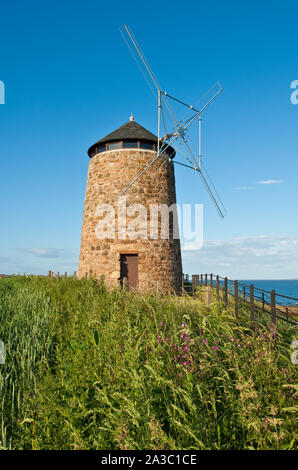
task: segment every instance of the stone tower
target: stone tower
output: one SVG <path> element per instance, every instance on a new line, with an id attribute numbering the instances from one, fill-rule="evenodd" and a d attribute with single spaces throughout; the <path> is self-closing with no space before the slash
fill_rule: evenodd
<path id="1" fill-rule="evenodd" d="M 115 286 L 125 282 L 131 290 L 135 288 L 144 291 L 180 292 L 181 288 L 182 270 L 180 242 L 176 224 L 177 218 L 174 167 L 172 160 L 176 152 L 169 146 L 165 151 L 162 158 L 158 158 L 143 175 L 139 178 L 125 195 L 125 199 L 119 197 L 127 184 L 151 162 L 157 154 L 157 137 L 140 125 L 131 117 L 129 121 L 90 147 L 88 153 L 90 158 L 83 219 L 79 267 L 79 277 L 90 276 L 104 276 L 107 286 Z M 168 213 L 168 218 L 162 218 L 160 207 L 173 207 Z M 165 238 L 162 228 L 164 223 L 168 225 L 169 231 Z M 108 228 L 104 237 L 98 229 L 104 225 Z M 132 235 L 131 223 L 136 228 Z M 130 207 L 137 204 L 135 212 Z M 106 207 L 111 207 L 108 217 Z M 125 213 L 127 219 L 122 219 Z M 110 223 L 103 224 L 104 220 Z"/>

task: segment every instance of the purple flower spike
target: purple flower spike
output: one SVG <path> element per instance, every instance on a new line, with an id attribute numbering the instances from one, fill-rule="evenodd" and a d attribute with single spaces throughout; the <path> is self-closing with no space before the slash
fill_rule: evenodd
<path id="1" fill-rule="evenodd" d="M 215 350 L 219 350 L 219 347 L 217 346 L 212 346 L 212 349 Z"/>

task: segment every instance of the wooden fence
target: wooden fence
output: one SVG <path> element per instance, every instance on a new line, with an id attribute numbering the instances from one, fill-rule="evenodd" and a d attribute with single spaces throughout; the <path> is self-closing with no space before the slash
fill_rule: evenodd
<path id="1" fill-rule="evenodd" d="M 262 312 L 270 315 L 272 324 L 276 325 L 277 318 L 297 327 L 298 323 L 296 318 L 298 314 L 298 299 L 280 294 L 274 290 L 268 291 L 256 287 L 252 284 L 248 285 L 236 280 L 232 280 L 222 276 L 211 274 L 182 275 L 182 293 L 196 296 L 196 288 L 201 287 L 205 289 L 206 299 L 207 304 L 210 305 L 214 300 L 222 302 L 226 308 L 233 308 L 237 320 L 239 317 L 239 310 L 242 303 L 249 307 L 251 324 L 255 322 L 255 316 L 256 312 Z M 63 275 L 58 272 L 54 273 L 48 270 L 48 277 L 53 278 L 68 278 L 67 271 Z M 278 301 L 279 298 L 292 301 L 297 302 L 297 308 L 290 305 L 281 305 Z M 86 279 L 93 277 L 92 271 L 84 275 Z M 77 272 L 75 271 L 71 277 L 77 279 Z M 104 281 L 104 275 L 99 278 Z"/>
<path id="2" fill-rule="evenodd" d="M 55 273 L 50 270 L 48 272 L 48 277 L 51 278 L 59 278 L 57 279 L 63 278 L 67 278 L 69 273 L 65 272 L 64 275 L 59 272 Z M 95 280 L 95 273 L 91 272 L 93 271 L 91 269 L 90 271 L 85 273 L 84 277 L 85 279 L 94 278 Z M 77 279 L 77 273 L 75 270 L 72 275 L 70 273 L 70 277 L 72 277 L 75 279 Z M 102 274 L 99 279 L 102 280 L 106 279 L 105 278 L 104 274 L 103 276 Z"/>
<path id="3" fill-rule="evenodd" d="M 231 280 L 226 277 L 222 277 L 212 274 L 183 275 L 182 280 L 182 286 L 183 292 L 195 296 L 197 287 L 205 287 L 207 304 L 211 304 L 214 300 L 223 302 L 226 308 L 230 307 L 234 309 L 236 319 L 239 319 L 239 308 L 242 303 L 249 307 L 251 323 L 255 322 L 255 312 L 262 312 L 270 315 L 272 324 L 276 325 L 276 320 L 279 319 L 294 325 L 298 325 L 298 321 L 294 318 L 298 313 L 298 308 L 290 305 L 280 305 L 278 299 L 296 302 L 298 306 L 298 299 L 280 294 L 274 290 L 268 291 L 256 287 L 252 284 L 248 285 L 236 280 Z"/>

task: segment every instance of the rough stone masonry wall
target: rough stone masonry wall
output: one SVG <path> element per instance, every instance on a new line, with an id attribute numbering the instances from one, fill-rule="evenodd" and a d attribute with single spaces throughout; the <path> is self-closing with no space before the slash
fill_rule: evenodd
<path id="1" fill-rule="evenodd" d="M 118 197 L 131 179 L 147 165 L 157 154 L 152 151 L 127 149 L 100 153 L 92 158 L 89 165 L 82 230 L 79 266 L 79 278 L 91 273 L 98 278 L 104 274 L 106 283 L 110 286 L 119 285 L 120 271 L 120 254 L 138 253 L 138 288 L 142 291 L 172 291 L 179 292 L 181 287 L 182 266 L 181 262 L 180 239 L 162 239 L 150 240 L 149 235 L 149 204 L 165 204 L 169 206 L 176 202 L 175 181 L 173 163 L 165 160 L 158 159 L 131 188 L 125 195 L 127 206 L 134 203 L 140 203 L 146 206 L 148 217 L 148 238 L 132 240 L 128 238 L 123 240 L 117 238 L 117 217 L 116 221 L 116 239 L 107 239 L 101 240 L 96 237 L 95 228 L 99 219 L 96 215 L 96 207 L 102 203 L 112 204 L 116 209 L 117 214 Z"/>

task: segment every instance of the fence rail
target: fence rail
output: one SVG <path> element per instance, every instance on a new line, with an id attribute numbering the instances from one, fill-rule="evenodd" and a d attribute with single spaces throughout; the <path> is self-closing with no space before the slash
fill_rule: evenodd
<path id="1" fill-rule="evenodd" d="M 231 280 L 226 277 L 222 277 L 218 275 L 210 274 L 185 275 L 185 273 L 182 278 L 182 288 L 185 293 L 196 295 L 196 287 L 202 287 L 206 288 L 207 303 L 211 305 L 214 295 L 217 301 L 222 301 L 226 307 L 234 307 L 235 317 L 239 319 L 239 309 L 241 302 L 249 307 L 250 313 L 250 319 L 252 323 L 255 321 L 255 312 L 261 312 L 270 315 L 272 324 L 276 325 L 277 319 L 284 321 L 292 325 L 298 325 L 298 321 L 294 317 L 298 315 L 298 305 L 295 309 L 290 305 L 279 305 L 278 298 L 294 301 L 298 304 L 298 299 L 296 298 L 277 293 L 275 290 L 269 291 L 258 288 L 253 285 L 245 284 L 236 280 Z"/>

